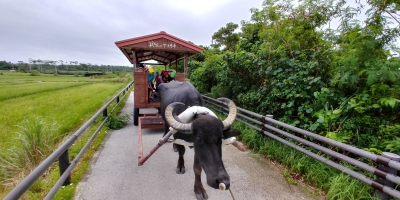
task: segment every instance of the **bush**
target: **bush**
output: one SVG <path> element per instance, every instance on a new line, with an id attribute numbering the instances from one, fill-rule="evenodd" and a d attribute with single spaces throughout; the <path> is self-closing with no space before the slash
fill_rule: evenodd
<path id="1" fill-rule="evenodd" d="M 116 130 L 120 129 L 126 126 L 126 124 L 130 121 L 130 117 L 129 114 L 125 114 L 125 115 L 118 116 L 112 115 L 109 116 L 109 121 L 107 126 L 111 129 Z"/>
<path id="2" fill-rule="evenodd" d="M 35 70 L 31 70 L 29 75 L 32 76 L 40 76 L 41 75 L 39 71 Z"/>
<path id="3" fill-rule="evenodd" d="M 19 125 L 20 130 L 17 138 L 19 146 L 12 147 L 9 151 L 0 153 L 0 182 L 3 185 L 13 185 L 16 180 L 13 179 L 18 177 L 18 173 L 24 172 L 28 173 L 34 169 L 42 160 L 54 150 L 54 147 L 59 137 L 55 134 L 59 127 L 57 123 L 48 124 L 42 119 L 38 118 L 33 121 L 31 121 L 25 118 L 22 125 Z"/>
<path id="4" fill-rule="evenodd" d="M 101 78 L 117 78 L 117 75 L 113 74 L 106 74 L 101 76 L 103 77 Z"/>

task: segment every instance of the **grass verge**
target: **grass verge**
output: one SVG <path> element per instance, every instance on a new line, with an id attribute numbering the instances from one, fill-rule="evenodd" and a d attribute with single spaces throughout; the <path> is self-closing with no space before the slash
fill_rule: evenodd
<path id="1" fill-rule="evenodd" d="M 104 138 L 106 137 L 109 130 L 108 126 L 103 126 L 102 130 L 101 130 L 83 156 L 79 161 L 78 165 L 74 169 L 71 174 L 71 184 L 68 186 L 60 188 L 56 194 L 53 199 L 68 200 L 73 198 L 75 194 L 76 187 L 79 182 L 84 175 L 87 170 L 90 166 L 91 159 L 102 143 Z M 58 162 L 55 162 L 49 170 L 38 180 L 31 187 L 24 196 L 24 199 L 43 199 L 48 193 L 60 177 L 58 165 Z M 87 129 L 86 133 L 81 136 L 69 149 L 70 162 L 74 159 L 85 145 L 97 128 L 102 122 L 103 117 L 99 116 L 95 123 Z M 114 111 L 114 113 L 119 113 L 125 104 L 129 95 L 128 93 L 125 97 Z M 109 108 L 111 108 L 116 104 L 114 101 Z"/>
<path id="2" fill-rule="evenodd" d="M 1 101 L 0 108 L 0 121 L 2 122 L 0 125 L 0 151 L 5 151 L 15 145 L 14 141 L 17 136 L 15 133 L 19 131 L 19 128 L 15 125 L 24 124 L 24 119 L 33 120 L 39 116 L 42 117 L 45 122 L 50 123 L 56 122 L 56 123 L 60 124 L 58 131 L 61 138 L 78 127 L 83 122 L 90 118 L 93 113 L 108 101 L 109 98 L 116 94 L 116 92 L 123 88 L 124 84 L 116 83 L 95 83 L 54 91 L 35 94 L 15 99 Z"/>
<path id="3" fill-rule="evenodd" d="M 322 195 L 326 194 L 326 199 L 339 200 L 357 200 L 361 199 L 365 200 L 376 199 L 374 196 L 374 190 L 369 186 L 339 171 L 285 145 L 273 139 L 263 135 L 239 122 L 235 122 L 236 123 L 232 126 L 242 131 L 242 135 L 238 138 L 245 143 L 248 149 L 250 149 L 254 152 L 262 155 L 267 158 L 275 161 L 284 166 L 282 172 L 288 183 L 292 183 L 293 180 L 300 181 L 317 189 L 323 191 Z M 350 166 L 345 166 L 350 168 Z"/>
<path id="4" fill-rule="evenodd" d="M 286 180 L 288 184 L 294 185 L 298 182 L 301 182 L 309 187 L 313 194 L 323 196 L 329 200 L 368 200 L 377 199 L 374 195 L 374 191 L 372 187 L 357 180 L 343 173 L 300 152 L 275 140 L 264 135 L 240 122 L 236 121 L 232 127 L 241 130 L 242 134 L 237 138 L 245 144 L 247 149 L 252 150 L 253 153 L 261 156 L 278 166 L 281 171 L 282 175 Z M 339 163 L 351 169 L 356 170 L 353 166 L 350 166 L 345 163 Z M 224 118 L 224 115 L 214 110 L 219 118 Z M 367 175 L 371 177 L 373 175 L 369 174 Z"/>

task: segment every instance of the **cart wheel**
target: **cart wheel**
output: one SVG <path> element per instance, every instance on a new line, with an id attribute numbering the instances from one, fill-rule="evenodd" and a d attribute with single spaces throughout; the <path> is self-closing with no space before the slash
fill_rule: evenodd
<path id="1" fill-rule="evenodd" d="M 139 110 L 139 108 L 134 108 L 133 121 L 133 122 L 136 127 L 138 124 Z"/>

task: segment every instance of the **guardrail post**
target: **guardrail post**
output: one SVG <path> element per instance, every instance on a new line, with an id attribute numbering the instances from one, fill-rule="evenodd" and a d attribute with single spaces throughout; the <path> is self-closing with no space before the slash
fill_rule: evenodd
<path id="1" fill-rule="evenodd" d="M 107 109 L 106 107 L 103 111 L 103 117 L 106 118 L 108 116 Z"/>
<path id="2" fill-rule="evenodd" d="M 265 117 L 273 119 L 273 115 L 267 114 Z M 272 126 L 273 126 L 273 123 L 269 122 L 270 121 L 265 121 L 266 124 Z"/>
<path id="3" fill-rule="evenodd" d="M 394 175 L 397 176 L 397 170 L 381 164 L 379 164 L 378 169 Z M 384 152 L 383 151 L 382 156 L 391 159 L 389 160 L 400 161 L 400 156 L 396 154 L 388 152 Z M 385 200 L 389 200 L 391 196 L 381 191 L 376 190 L 375 194 L 378 199 Z M 386 186 L 393 188 L 395 187 L 395 184 L 383 178 L 378 178 L 376 181 Z"/>
<path id="4" fill-rule="evenodd" d="M 58 158 L 59 162 L 59 166 L 60 176 L 64 173 L 69 166 L 70 165 L 69 158 L 68 149 L 66 149 L 62 155 Z M 70 174 L 67 179 L 64 181 L 63 186 L 66 186 L 70 184 L 71 176 L 70 178 Z"/>
<path id="5" fill-rule="evenodd" d="M 118 95 L 116 99 L 117 103 L 119 103 L 120 99 Z"/>

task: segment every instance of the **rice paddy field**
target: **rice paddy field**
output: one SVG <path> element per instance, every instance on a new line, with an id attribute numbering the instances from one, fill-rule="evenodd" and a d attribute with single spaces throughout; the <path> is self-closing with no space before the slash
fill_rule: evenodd
<path id="1" fill-rule="evenodd" d="M 27 125 L 26 123 L 34 123 L 38 121 L 44 125 L 52 125 L 52 134 L 61 140 L 76 130 L 85 122 L 100 108 L 125 87 L 128 83 L 132 81 L 132 75 L 128 74 L 113 75 L 109 75 L 97 77 L 89 77 L 61 75 L 56 76 L 52 75 L 42 74 L 39 76 L 32 76 L 28 73 L 13 73 L 0 71 L 0 151 L 4 157 L 13 148 L 18 148 L 19 142 L 18 138 L 23 127 Z M 4 179 L 0 169 L 0 180 Z"/>

